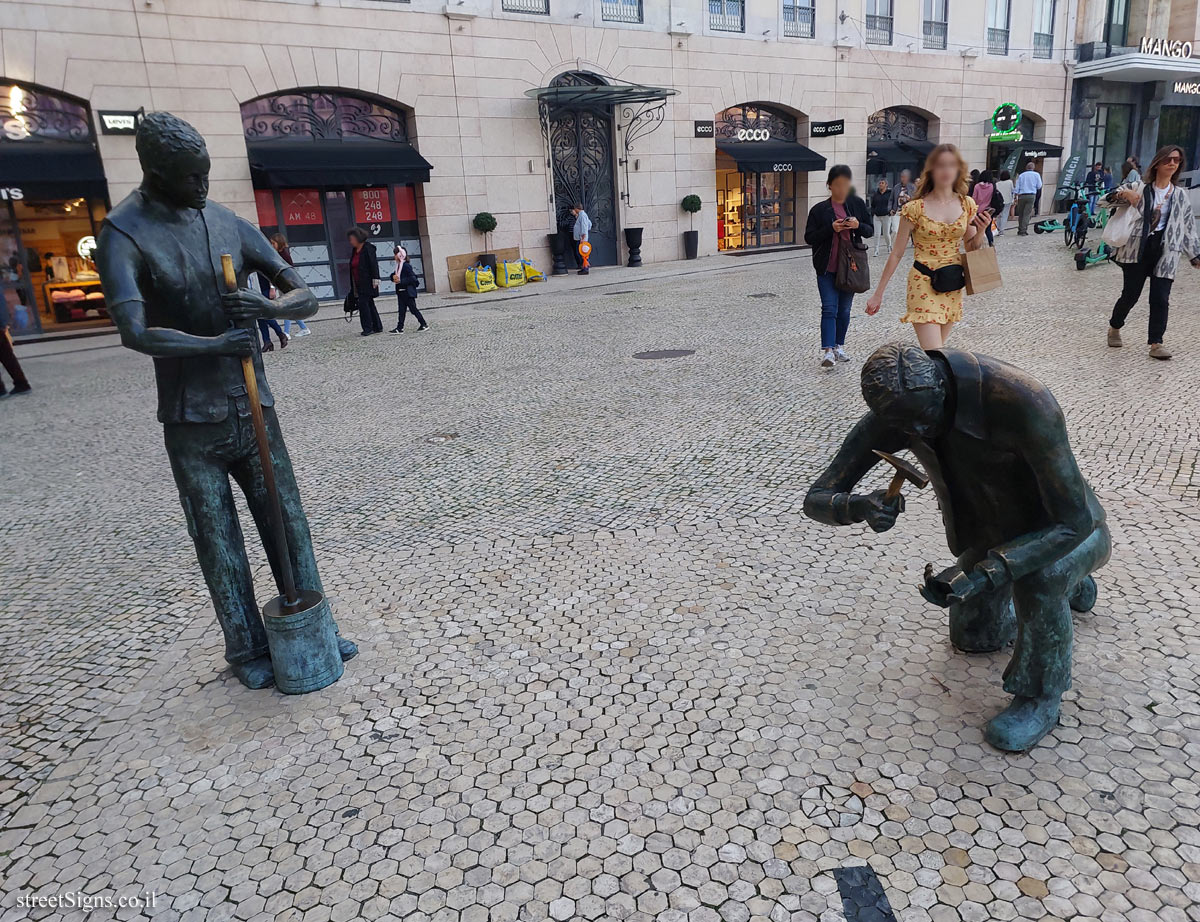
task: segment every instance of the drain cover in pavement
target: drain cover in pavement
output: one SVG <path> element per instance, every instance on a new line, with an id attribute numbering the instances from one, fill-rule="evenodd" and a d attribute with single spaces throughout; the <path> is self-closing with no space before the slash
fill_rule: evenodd
<path id="1" fill-rule="evenodd" d="M 441 444 L 452 440 L 458 437 L 458 433 L 437 433 L 424 437 L 423 441 L 430 444 Z"/>
<path id="2" fill-rule="evenodd" d="M 695 354 L 695 350 L 679 349 L 667 349 L 642 352 L 634 354 L 633 357 L 637 359 L 650 360 L 676 358 L 688 356 Z"/>

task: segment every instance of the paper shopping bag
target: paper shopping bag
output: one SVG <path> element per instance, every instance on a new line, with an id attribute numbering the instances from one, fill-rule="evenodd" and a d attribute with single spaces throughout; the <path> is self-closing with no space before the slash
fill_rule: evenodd
<path id="1" fill-rule="evenodd" d="M 1003 285 L 995 248 L 986 246 L 975 250 L 967 251 L 963 257 L 963 264 L 966 280 L 966 294 L 973 295 L 999 288 Z"/>

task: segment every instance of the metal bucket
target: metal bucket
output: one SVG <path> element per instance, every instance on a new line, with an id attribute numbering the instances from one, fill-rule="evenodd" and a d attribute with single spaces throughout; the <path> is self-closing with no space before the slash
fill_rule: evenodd
<path id="1" fill-rule="evenodd" d="M 277 689 L 286 694 L 301 694 L 321 689 L 337 681 L 345 670 L 339 650 L 332 615 L 325 597 L 320 592 L 307 590 L 299 592 L 300 598 L 297 604 L 288 607 L 281 596 L 273 599 L 264 607 L 263 616 Z"/>

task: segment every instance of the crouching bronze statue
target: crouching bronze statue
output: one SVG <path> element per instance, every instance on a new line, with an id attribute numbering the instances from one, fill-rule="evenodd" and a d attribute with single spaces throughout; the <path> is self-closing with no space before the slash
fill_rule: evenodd
<path id="1" fill-rule="evenodd" d="M 207 201 L 210 162 L 204 140 L 191 125 L 167 113 L 150 113 L 137 128 L 136 148 L 144 174 L 142 185 L 112 210 L 101 228 L 96 257 L 108 307 L 125 346 L 154 357 L 159 417 L 186 520 L 225 640 L 225 655 L 239 681 L 253 689 L 278 684 L 282 691 L 312 691 L 341 676 L 341 662 L 356 654 L 356 645 L 338 636 L 325 600 L 297 484 L 275 412 L 253 326 L 257 318 L 306 318 L 317 312 L 317 299 L 258 229 L 223 206 Z M 276 616 L 265 625 L 255 599 L 252 576 L 229 479 L 241 488 L 263 540 L 282 601 L 266 609 Z M 272 301 L 244 285 L 253 271 L 268 279 L 281 295 Z M 281 624 L 289 633 L 276 651 L 269 637 L 282 634 Z"/>
<path id="2" fill-rule="evenodd" d="M 1081 474 L 1069 444 L 1062 411 L 1048 389 L 1017 368 L 986 356 L 950 349 L 926 353 L 917 347 L 892 343 L 879 348 L 864 364 L 861 389 L 869 410 L 848 435 L 838 453 L 807 494 L 804 509 L 809 517 L 832 526 L 866 522 L 876 533 L 892 529 L 905 505 L 897 487 L 918 475 L 898 468 L 893 488 L 862 495 L 851 492 L 883 455 L 908 448 L 923 466 L 937 494 L 951 551 L 958 562 L 939 573 L 926 566 L 922 596 L 949 611 L 951 643 L 964 652 L 993 652 L 1016 640 L 1013 656 L 1004 674 L 1004 689 L 1014 696 L 1010 705 L 987 724 L 984 738 L 999 750 L 1029 750 L 1058 722 L 1061 694 L 1070 687 L 1073 627 L 1070 609 L 1089 611 L 1096 601 L 1096 584 L 1090 574 L 1107 563 L 1112 547 L 1103 509 Z"/>

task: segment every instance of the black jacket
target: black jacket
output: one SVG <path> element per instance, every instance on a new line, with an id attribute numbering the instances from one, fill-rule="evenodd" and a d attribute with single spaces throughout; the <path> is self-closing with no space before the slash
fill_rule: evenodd
<path id="1" fill-rule="evenodd" d="M 397 290 L 410 294 L 411 297 L 415 298 L 417 294 L 417 289 L 419 285 L 419 280 L 412 266 L 410 261 L 406 259 L 402 265 L 399 276 L 396 280 L 397 286 Z"/>
<path id="2" fill-rule="evenodd" d="M 891 188 L 883 192 L 875 191 L 871 192 L 870 202 L 872 215 L 877 217 L 889 215 L 892 209 L 892 201 L 893 197 Z"/>
<path id="3" fill-rule="evenodd" d="M 369 240 L 361 247 L 357 275 L 352 280 L 355 292 L 361 296 L 373 296 L 375 292 L 374 284 L 379 278 L 379 269 L 377 257 L 374 245 Z M 350 257 L 353 259 L 353 250 Z"/>
<path id="4" fill-rule="evenodd" d="M 812 247 L 814 269 L 818 275 L 827 271 L 834 237 L 833 224 L 835 215 L 831 199 L 827 199 L 813 207 L 809 213 L 804 238 L 806 243 Z M 860 239 L 874 236 L 874 222 L 864 201 L 856 196 L 852 195 L 846 199 L 845 208 L 847 215 L 859 219 L 859 228 L 850 232 L 852 236 Z"/>

